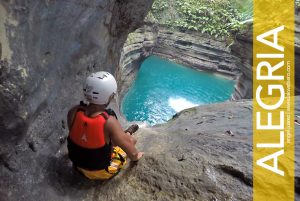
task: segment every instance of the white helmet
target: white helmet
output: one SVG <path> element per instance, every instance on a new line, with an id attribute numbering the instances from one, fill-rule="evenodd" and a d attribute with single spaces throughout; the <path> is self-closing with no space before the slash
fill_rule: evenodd
<path id="1" fill-rule="evenodd" d="M 117 89 L 117 84 L 115 78 L 109 73 L 104 71 L 100 71 L 100 72 L 93 73 L 88 77 L 87 78 L 83 89 L 85 98 L 88 102 L 101 105 L 103 104 L 107 104 L 109 100 L 109 98 L 114 92 L 116 95 Z"/>

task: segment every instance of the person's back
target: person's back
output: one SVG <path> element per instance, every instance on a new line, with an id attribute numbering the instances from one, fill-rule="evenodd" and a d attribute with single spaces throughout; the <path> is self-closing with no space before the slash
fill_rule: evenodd
<path id="1" fill-rule="evenodd" d="M 74 166 L 88 178 L 91 179 L 108 179 L 115 175 L 126 164 L 126 156 L 128 155 L 131 160 L 136 161 L 142 157 L 143 152 L 138 152 L 135 146 L 136 141 L 130 134 L 136 131 L 138 127 L 136 126 L 131 127 L 126 134 L 123 130 L 120 124 L 111 110 L 106 110 L 107 106 L 112 99 L 117 90 L 117 85 L 113 76 L 107 72 L 97 72 L 99 73 L 94 73 L 87 78 L 84 88 L 84 95 L 89 104 L 87 105 L 82 104 L 74 107 L 68 112 L 68 123 L 69 129 L 68 144 L 69 156 Z"/>

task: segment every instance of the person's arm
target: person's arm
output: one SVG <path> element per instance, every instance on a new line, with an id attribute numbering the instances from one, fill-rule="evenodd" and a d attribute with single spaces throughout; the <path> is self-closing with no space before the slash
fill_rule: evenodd
<path id="1" fill-rule="evenodd" d="M 141 152 L 138 152 L 138 151 L 135 146 L 135 143 L 136 141 L 132 136 L 125 134 L 120 124 L 116 118 L 111 116 L 110 117 L 107 121 L 106 125 L 105 126 L 109 134 L 109 136 L 113 144 L 122 148 L 127 154 L 132 161 L 136 161 L 140 159 L 143 155 L 145 153 Z"/>
<path id="2" fill-rule="evenodd" d="M 70 109 L 67 115 L 67 122 L 69 130 L 71 129 L 76 113 L 78 109 L 84 109 L 84 107 L 79 105 L 77 105 Z"/>

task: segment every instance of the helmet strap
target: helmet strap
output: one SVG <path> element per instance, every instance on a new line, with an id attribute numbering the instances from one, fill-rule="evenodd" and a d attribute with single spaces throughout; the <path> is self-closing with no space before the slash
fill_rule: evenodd
<path id="1" fill-rule="evenodd" d="M 109 98 L 107 103 L 105 105 L 106 108 L 114 97 L 115 93 L 114 93 L 112 94 L 111 94 Z"/>

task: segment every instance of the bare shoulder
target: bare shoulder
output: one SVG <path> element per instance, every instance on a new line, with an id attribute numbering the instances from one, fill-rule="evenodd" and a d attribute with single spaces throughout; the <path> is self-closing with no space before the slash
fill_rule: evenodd
<path id="1" fill-rule="evenodd" d="M 118 120 L 113 116 L 109 116 L 106 122 L 106 127 L 110 130 L 116 126 L 120 125 L 119 124 Z"/>
<path id="2" fill-rule="evenodd" d="M 109 135 L 117 135 L 123 133 L 123 130 L 118 120 L 113 116 L 109 116 L 109 118 L 108 118 L 105 126 L 107 131 L 111 134 Z"/>

